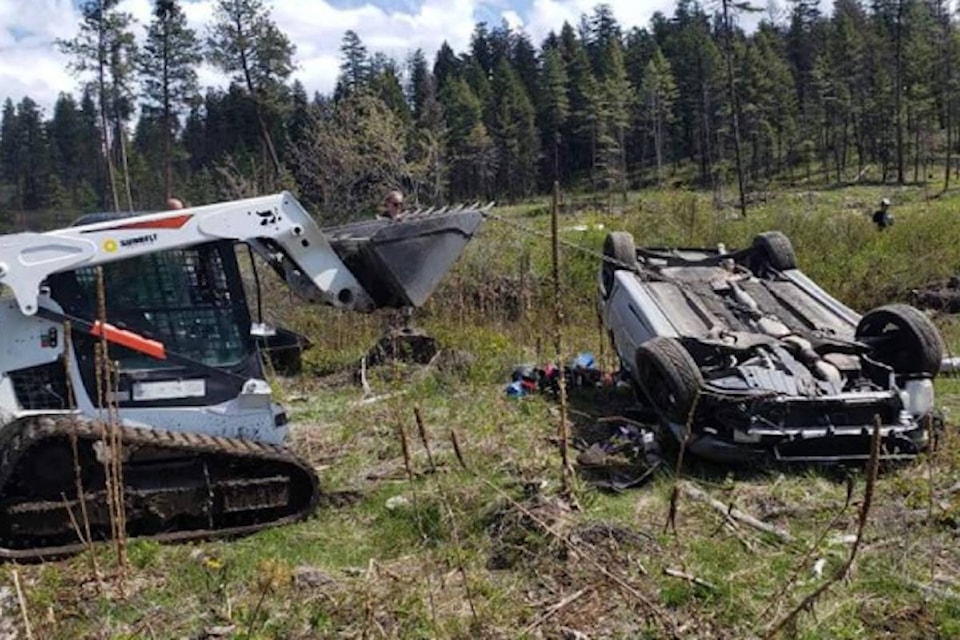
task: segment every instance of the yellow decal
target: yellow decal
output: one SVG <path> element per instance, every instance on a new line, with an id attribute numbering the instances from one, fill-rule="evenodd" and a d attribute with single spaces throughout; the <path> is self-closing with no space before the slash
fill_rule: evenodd
<path id="1" fill-rule="evenodd" d="M 112 239 L 108 239 L 103 242 L 103 249 L 105 252 L 112 253 L 117 251 L 119 246 L 116 240 Z"/>

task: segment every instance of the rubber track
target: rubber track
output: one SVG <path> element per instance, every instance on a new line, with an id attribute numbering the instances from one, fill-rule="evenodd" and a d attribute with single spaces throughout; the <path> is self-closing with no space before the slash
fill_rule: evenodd
<path id="1" fill-rule="evenodd" d="M 273 521 L 215 530 L 207 529 L 172 532 L 138 537 L 162 541 L 182 541 L 248 534 L 263 529 L 303 520 L 313 513 L 321 499 L 317 475 L 309 464 L 287 447 L 254 441 L 150 428 L 124 427 L 119 427 L 123 446 L 150 446 L 198 454 L 225 454 L 231 457 L 263 460 L 287 464 L 299 469 L 311 479 L 312 494 L 304 509 Z M 27 416 L 0 429 L 0 499 L 20 456 L 36 441 L 52 437 L 76 435 L 79 440 L 102 440 L 103 430 L 102 424 L 77 416 L 46 416 Z M 68 555 L 82 551 L 86 547 L 79 542 L 72 545 L 31 549 L 7 549 L 0 546 L 0 559 L 28 560 Z M 337 503 L 336 496 L 331 496 L 333 504 Z"/>

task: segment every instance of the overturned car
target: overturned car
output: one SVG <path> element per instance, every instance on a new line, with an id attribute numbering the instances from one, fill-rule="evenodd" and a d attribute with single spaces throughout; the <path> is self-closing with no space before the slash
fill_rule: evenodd
<path id="1" fill-rule="evenodd" d="M 925 448 L 936 419 L 932 381 L 939 370 L 945 346 L 935 326 L 922 312 L 901 303 L 879 307 L 861 316 L 829 295 L 798 269 L 792 245 L 784 234 L 774 231 L 758 235 L 750 248 L 729 252 L 723 249 L 637 249 L 630 233 L 616 232 L 607 235 L 600 275 L 600 314 L 624 369 L 638 390 L 638 397 L 657 413 L 665 430 L 697 456 L 721 462 L 759 462 L 767 460 L 828 463 L 868 459 L 875 424 L 880 423 L 881 455 L 886 459 L 910 458 Z"/>

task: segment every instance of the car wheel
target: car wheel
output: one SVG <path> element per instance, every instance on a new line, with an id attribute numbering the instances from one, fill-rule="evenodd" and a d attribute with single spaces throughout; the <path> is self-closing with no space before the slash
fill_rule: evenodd
<path id="1" fill-rule="evenodd" d="M 879 307 L 869 312 L 862 317 L 856 329 L 856 338 L 869 344 L 873 349 L 871 357 L 893 368 L 897 374 L 925 374 L 934 376 L 939 372 L 945 348 L 943 341 L 937 329 L 927 316 L 915 308 L 904 304 L 892 304 Z"/>
<path id="2" fill-rule="evenodd" d="M 759 255 L 761 264 L 772 268 L 776 270 L 781 271 L 797 268 L 796 256 L 791 242 L 786 235 L 778 231 L 769 231 L 756 236 L 753 241 L 753 247 Z"/>
<path id="3" fill-rule="evenodd" d="M 636 367 L 639 386 L 656 411 L 669 421 L 684 424 L 688 421 L 703 383 L 703 377 L 696 362 L 683 346 L 674 339 L 660 336 L 647 341 L 639 346 L 636 353 Z"/>
<path id="4" fill-rule="evenodd" d="M 615 271 L 625 269 L 636 271 L 639 267 L 634 239 L 629 232 L 616 231 L 608 234 L 604 242 L 603 252 L 604 256 L 601 272 L 601 276 L 604 298 L 612 289 Z"/>

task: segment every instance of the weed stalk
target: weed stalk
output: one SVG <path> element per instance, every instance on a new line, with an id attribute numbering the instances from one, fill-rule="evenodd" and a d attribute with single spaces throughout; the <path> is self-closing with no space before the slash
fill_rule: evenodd
<path id="1" fill-rule="evenodd" d="M 559 265 L 560 253 L 558 212 L 559 202 L 559 182 L 554 182 L 551 212 L 552 266 L 554 296 L 555 352 L 558 371 L 560 420 L 559 429 L 559 436 L 561 459 L 561 471 L 562 493 L 568 499 L 572 498 L 572 469 L 569 458 L 569 426 L 567 420 L 567 398 L 563 359 L 563 339 L 562 328 L 564 319 L 563 312 Z"/>
<path id="2" fill-rule="evenodd" d="M 426 451 L 431 473 L 436 473 L 436 467 L 429 440 L 429 437 L 425 428 L 420 405 L 415 405 L 414 410 L 415 418 L 418 429 L 419 435 Z"/>
<path id="3" fill-rule="evenodd" d="M 672 487 L 667 520 L 664 525 L 664 533 L 671 529 L 675 536 L 677 534 L 675 522 L 679 504 L 680 486 L 684 457 L 688 442 L 692 436 L 692 425 L 694 418 L 700 399 L 700 390 L 698 389 L 696 393 L 685 423 L 683 435 L 678 454 L 674 477 L 674 483 Z M 661 429 L 667 429 L 670 427 L 662 426 Z"/>
<path id="4" fill-rule="evenodd" d="M 96 269 L 97 314 L 100 331 L 100 339 L 96 356 L 96 381 L 100 412 L 101 436 L 104 452 L 102 463 L 104 467 L 108 509 L 111 525 L 111 532 L 116 546 L 117 560 L 120 571 L 119 577 L 122 591 L 126 561 L 125 519 L 123 507 L 123 490 L 121 445 L 117 401 L 118 367 L 108 359 L 107 325 L 104 274 L 102 265 Z M 107 412 L 105 420 L 103 414 L 104 407 Z"/>
<path id="5" fill-rule="evenodd" d="M 79 504 L 82 526 L 82 530 L 72 511 L 68 508 L 68 513 L 72 524 L 81 542 L 86 550 L 91 563 L 91 570 L 101 596 L 104 591 L 101 574 L 96 556 L 92 551 L 92 536 L 80 461 L 78 441 L 76 429 L 72 429 L 70 435 L 70 444 L 74 467 L 75 488 Z M 65 377 L 67 410 L 75 411 L 75 397 L 70 374 L 70 360 L 73 354 L 72 333 L 72 325 L 68 320 L 64 325 L 64 345 L 63 362 Z M 63 503 L 67 504 L 66 496 Z"/>

